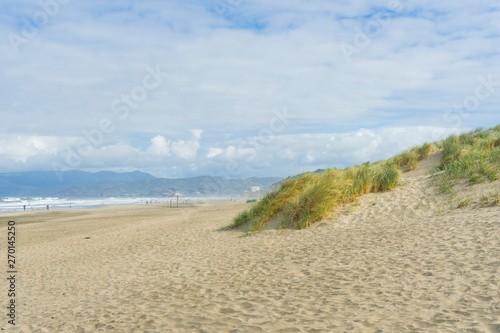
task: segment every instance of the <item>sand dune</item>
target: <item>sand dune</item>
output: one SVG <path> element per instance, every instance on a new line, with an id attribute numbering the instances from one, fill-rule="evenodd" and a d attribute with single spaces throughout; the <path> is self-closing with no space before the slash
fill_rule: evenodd
<path id="1" fill-rule="evenodd" d="M 248 205 L 241 202 L 219 202 L 178 209 L 149 206 L 114 207 L 83 211 L 54 211 L 0 215 L 2 226 L 11 218 L 18 222 L 19 280 L 18 331 L 29 332 L 400 332 L 500 332 L 500 206 L 482 206 L 478 196 L 499 188 L 500 181 L 469 187 L 462 184 L 460 195 L 474 198 L 469 206 L 458 210 L 448 194 L 437 194 L 426 171 L 433 167 L 432 156 L 416 170 L 405 174 L 405 184 L 391 192 L 365 195 L 354 212 L 334 220 L 326 220 L 307 230 L 270 230 L 245 238 L 241 232 L 218 230 Z M 4 318 L 0 326 L 10 330 Z M 0 288 L 6 291 L 5 280 Z"/>

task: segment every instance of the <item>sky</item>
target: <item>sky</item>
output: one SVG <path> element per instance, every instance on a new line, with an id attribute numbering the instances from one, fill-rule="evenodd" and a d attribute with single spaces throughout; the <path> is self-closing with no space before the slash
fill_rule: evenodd
<path id="1" fill-rule="evenodd" d="M 342 167 L 388 158 L 414 146 L 439 140 L 451 134 L 499 125 L 500 79 L 500 3 L 495 0 L 460 1 L 400 0 L 347 1 L 337 0 L 203 0 L 84 1 L 68 0 L 5 0 L 0 3 L 0 172 L 79 169 L 94 172 L 104 170 L 122 172 L 138 170 L 160 177 L 175 178 L 209 175 L 236 178 L 273 176 L 285 177 L 322 168 Z"/>

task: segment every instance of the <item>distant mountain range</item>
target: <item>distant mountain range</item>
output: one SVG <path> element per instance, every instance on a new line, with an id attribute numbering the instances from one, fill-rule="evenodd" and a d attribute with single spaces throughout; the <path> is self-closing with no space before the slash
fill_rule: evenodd
<path id="1" fill-rule="evenodd" d="M 212 196 L 242 196 L 248 191 L 265 192 L 274 184 L 283 179 L 275 177 L 258 177 L 243 179 L 227 179 L 222 177 L 204 176 L 190 178 L 174 179 L 157 178 L 147 173 L 139 172 L 119 173 L 106 171 L 94 173 L 74 170 L 64 172 L 58 176 L 55 172 L 45 171 L 7 173 L 0 173 L 0 197 L 105 197 L 128 196 L 172 196 L 177 193 L 191 197 Z"/>

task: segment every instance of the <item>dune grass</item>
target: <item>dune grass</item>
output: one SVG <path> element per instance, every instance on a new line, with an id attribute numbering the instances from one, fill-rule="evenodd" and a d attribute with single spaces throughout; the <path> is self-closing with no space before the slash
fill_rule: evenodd
<path id="1" fill-rule="evenodd" d="M 402 168 L 406 171 L 414 170 L 419 162 L 428 157 L 432 153 L 436 151 L 441 148 L 440 143 L 435 143 L 431 144 L 427 143 L 421 146 L 415 147 L 400 154 L 396 156 L 391 159 L 395 164 Z"/>
<path id="2" fill-rule="evenodd" d="M 479 130 L 458 136 L 452 136 L 440 142 L 415 147 L 385 161 L 380 161 L 373 163 L 366 163 L 341 170 L 337 169 L 330 169 L 320 173 L 307 173 L 284 181 L 279 188 L 269 193 L 249 209 L 239 214 L 226 229 L 232 229 L 248 224 L 250 233 L 262 231 L 268 222 L 279 220 L 282 228 L 305 229 L 313 223 L 329 216 L 333 212 L 351 203 L 355 202 L 358 197 L 368 193 L 392 190 L 400 184 L 401 170 L 407 171 L 415 169 L 418 163 L 439 149 L 443 149 L 443 158 L 436 171 L 439 175 L 438 184 L 441 191 L 447 191 L 453 194 L 453 181 L 464 178 L 469 177 L 472 183 L 483 182 L 485 177 L 492 181 L 497 179 L 500 168 L 500 125 L 487 131 Z"/>
<path id="3" fill-rule="evenodd" d="M 283 211 L 283 209 L 289 202 L 300 194 L 309 184 L 316 183 L 321 176 L 319 174 L 311 173 L 307 173 L 296 179 L 289 179 L 284 181 L 279 189 L 269 193 L 250 209 L 239 214 L 234 220 L 234 223 L 228 227 L 230 228 L 234 228 L 244 224 L 250 223 L 252 232 L 258 231 L 262 230 L 266 223 L 278 214 Z"/>
<path id="4" fill-rule="evenodd" d="M 496 206 L 500 205 L 500 195 L 498 191 L 494 192 L 496 193 L 490 193 L 487 195 L 482 195 L 480 199 L 481 204 L 484 206 Z"/>
<path id="5" fill-rule="evenodd" d="M 449 137 L 442 142 L 443 148 L 443 158 L 436 171 L 442 171 L 437 181 L 441 192 L 447 191 L 454 195 L 452 188 L 456 181 L 461 179 L 468 178 L 471 185 L 485 182 L 486 180 L 493 181 L 499 179 L 500 165 L 500 125 L 488 130 L 479 129 L 475 131 L 458 136 L 454 135 Z"/>
<path id="6" fill-rule="evenodd" d="M 365 164 L 341 170 L 335 169 L 327 170 L 320 174 L 312 173 L 306 173 L 297 178 L 288 179 L 282 183 L 280 188 L 269 193 L 261 200 L 248 210 L 241 213 L 234 219 L 233 224 L 229 225 L 228 229 L 235 228 L 249 223 L 251 232 L 261 231 L 272 218 L 281 218 L 281 227 L 300 229 L 306 228 L 313 223 L 329 215 L 332 211 L 352 202 L 361 195 L 372 192 L 384 191 L 392 189 L 398 185 L 400 178 L 399 166 L 390 161 L 371 164 Z"/>

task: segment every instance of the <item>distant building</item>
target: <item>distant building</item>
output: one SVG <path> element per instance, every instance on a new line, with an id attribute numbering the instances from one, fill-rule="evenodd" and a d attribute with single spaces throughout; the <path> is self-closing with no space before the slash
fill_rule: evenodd
<path id="1" fill-rule="evenodd" d="M 252 193 L 255 193 L 260 191 L 262 189 L 258 186 L 252 186 L 248 188 L 248 191 Z"/>

